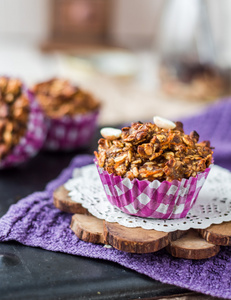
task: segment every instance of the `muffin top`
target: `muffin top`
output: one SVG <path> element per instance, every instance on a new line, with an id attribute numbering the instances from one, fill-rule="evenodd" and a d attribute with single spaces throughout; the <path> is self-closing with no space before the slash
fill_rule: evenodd
<path id="1" fill-rule="evenodd" d="M 100 104 L 92 95 L 73 85 L 67 80 L 53 78 L 53 79 L 43 82 L 37 84 L 33 86 L 32 90 L 36 95 L 37 99 L 44 111 L 46 115 L 52 118 L 59 118 L 65 116 L 73 116 L 77 114 L 82 114 L 97 110 L 100 106 Z"/>
<path id="2" fill-rule="evenodd" d="M 168 122 L 156 122 L 158 125 L 148 122 L 144 123 L 140 122 L 132 123 L 130 127 L 123 127 L 119 135 L 119 131 L 113 133 L 113 130 L 105 135 L 106 129 L 101 133 L 106 138 L 101 138 L 98 142 L 98 152 L 94 151 L 99 166 L 108 172 L 122 177 L 126 177 L 132 180 L 136 178 L 140 180 L 147 180 L 152 181 L 156 179 L 160 181 L 169 181 L 187 179 L 192 176 L 195 177 L 199 172 L 203 172 L 212 162 L 212 156 L 213 152 L 209 141 L 205 141 L 198 143 L 199 137 L 197 132 L 193 131 L 188 135 L 184 133 L 183 125 L 180 121 L 175 123 L 162 119 Z"/>
<path id="3" fill-rule="evenodd" d="M 23 86 L 22 82 L 18 79 L 10 78 L 1 76 L 0 79 L 0 160 L 4 158 L 12 149 L 16 145 L 18 144 L 21 137 L 23 137 L 27 129 L 27 125 L 29 117 L 29 110 L 30 112 L 29 104 L 29 100 L 27 96 L 23 91 Z"/>

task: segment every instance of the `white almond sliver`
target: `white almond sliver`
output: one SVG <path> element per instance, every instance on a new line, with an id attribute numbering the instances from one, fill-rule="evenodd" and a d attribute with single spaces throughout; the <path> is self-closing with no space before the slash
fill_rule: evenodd
<path id="1" fill-rule="evenodd" d="M 174 129 L 176 126 L 177 125 L 173 122 L 169 120 L 158 116 L 154 116 L 153 119 L 154 122 L 156 126 L 157 126 L 164 129 Z"/>
<path id="2" fill-rule="evenodd" d="M 112 140 L 120 138 L 122 131 L 119 129 L 117 129 L 109 127 L 105 127 L 103 128 L 102 128 L 100 132 L 103 137 L 107 139 Z"/>

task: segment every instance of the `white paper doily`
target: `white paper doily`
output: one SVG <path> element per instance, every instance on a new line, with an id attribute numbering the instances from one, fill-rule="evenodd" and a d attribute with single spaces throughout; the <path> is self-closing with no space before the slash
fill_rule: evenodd
<path id="1" fill-rule="evenodd" d="M 73 173 L 73 178 L 65 183 L 65 187 L 69 192 L 71 199 L 83 205 L 91 214 L 100 219 L 104 219 L 109 222 L 116 222 L 127 227 L 141 227 L 145 229 L 154 229 L 160 231 L 169 232 L 179 230 L 187 230 L 191 228 L 206 228 L 213 224 L 217 224 L 231 220 L 231 173 L 227 170 L 218 166 L 214 165 L 211 170 L 205 183 L 201 190 L 196 203 L 185 218 L 181 219 L 174 219 L 166 220 L 158 219 L 142 218 L 125 214 L 117 208 L 111 205 L 107 199 L 101 182 L 95 165 L 93 164 L 84 167 L 75 169 Z"/>

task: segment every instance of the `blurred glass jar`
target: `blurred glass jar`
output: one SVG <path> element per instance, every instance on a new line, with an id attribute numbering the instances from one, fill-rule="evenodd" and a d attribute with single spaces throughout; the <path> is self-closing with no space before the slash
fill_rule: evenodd
<path id="1" fill-rule="evenodd" d="M 194 100 L 207 101 L 219 98 L 230 93 L 229 82 L 229 76 L 228 71 L 219 66 L 217 48 L 215 44 L 208 14 L 207 2 L 203 0 L 185 1 L 179 0 L 173 0 L 165 2 L 164 10 L 160 22 L 157 41 L 157 49 L 160 62 L 159 74 L 160 78 L 161 88 L 166 94 L 180 98 Z"/>

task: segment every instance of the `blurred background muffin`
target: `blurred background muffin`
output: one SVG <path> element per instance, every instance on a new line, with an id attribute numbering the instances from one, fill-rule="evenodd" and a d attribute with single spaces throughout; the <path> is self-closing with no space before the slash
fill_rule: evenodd
<path id="1" fill-rule="evenodd" d="M 0 168 L 9 167 L 21 163 L 33 156 L 41 149 L 46 135 L 46 129 L 43 122 L 44 118 L 42 113 L 38 106 L 21 81 L 18 79 L 2 76 L 0 79 Z"/>
<path id="2" fill-rule="evenodd" d="M 100 103 L 91 94 L 84 91 L 78 87 L 72 84 L 67 80 L 55 78 L 39 83 L 33 86 L 32 91 L 46 116 L 48 131 L 47 137 L 43 148 L 54 150 L 71 150 L 88 145 L 91 141 L 97 126 L 97 121 L 100 107 Z"/>

